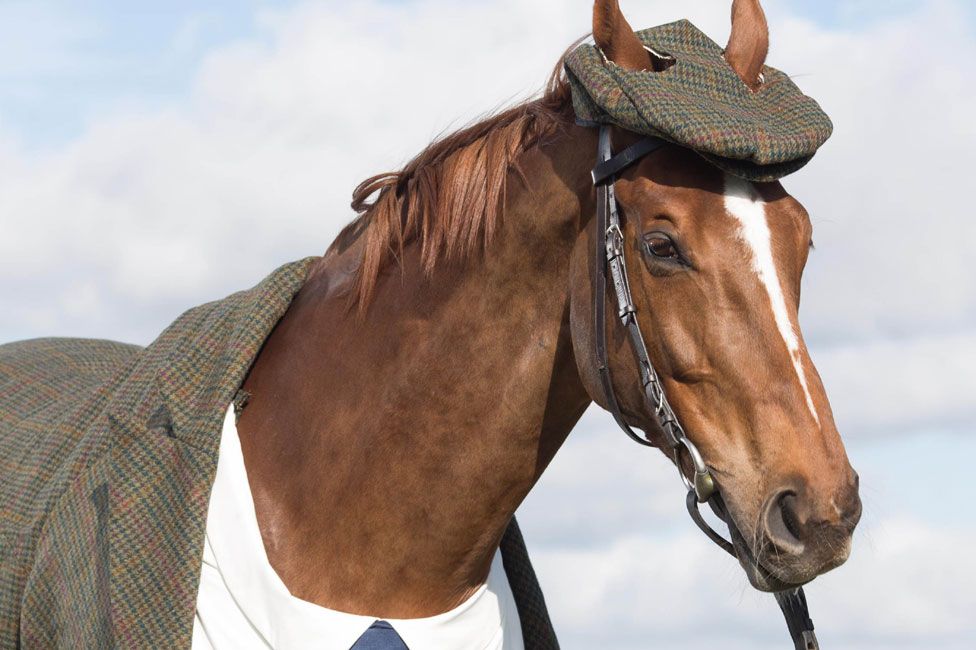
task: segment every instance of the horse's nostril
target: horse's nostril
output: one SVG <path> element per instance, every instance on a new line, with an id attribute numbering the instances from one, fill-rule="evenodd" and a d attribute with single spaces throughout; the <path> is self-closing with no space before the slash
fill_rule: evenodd
<path id="1" fill-rule="evenodd" d="M 790 553 L 799 554 L 803 552 L 804 548 L 801 525 L 796 512 L 796 493 L 792 491 L 785 491 L 770 500 L 765 516 L 765 523 L 766 533 L 770 541 L 780 550 Z"/>
<path id="2" fill-rule="evenodd" d="M 764 519 L 765 529 L 768 541 L 783 552 L 800 555 L 805 552 L 814 552 L 816 547 L 828 548 L 834 543 L 829 540 L 840 542 L 851 534 L 860 516 L 861 505 L 856 488 L 851 488 L 830 498 L 822 498 L 817 502 L 810 499 L 803 485 L 796 489 L 792 487 L 782 489 L 774 494 L 767 503 Z M 819 506 L 821 511 L 814 510 Z"/>
<path id="3" fill-rule="evenodd" d="M 796 540 L 802 540 L 803 536 L 799 519 L 797 514 L 796 505 L 797 497 L 795 493 L 791 492 L 785 492 L 779 499 L 779 507 L 781 511 L 784 523 L 786 528 Z"/>

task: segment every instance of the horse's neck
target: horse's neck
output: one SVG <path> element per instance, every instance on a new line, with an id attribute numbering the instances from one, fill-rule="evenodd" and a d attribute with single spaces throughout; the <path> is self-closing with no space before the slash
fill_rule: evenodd
<path id="1" fill-rule="evenodd" d="M 574 153 L 573 138 L 587 138 L 575 128 L 544 150 L 535 149 L 523 156 L 527 187 L 513 173 L 505 213 L 495 240 L 484 256 L 461 267 L 442 266 L 425 279 L 415 246 L 407 246 L 401 268 L 383 273 L 366 317 L 359 321 L 347 308 L 348 269 L 357 249 L 328 259 L 303 289 L 267 343 L 244 385 L 253 397 L 240 422 L 240 434 L 260 526 L 271 563 L 294 595 L 339 610 L 396 618 L 433 615 L 458 605 L 484 581 L 498 542 L 512 516 L 589 402 L 578 378 L 568 325 L 569 261 L 579 229 L 587 163 Z"/>

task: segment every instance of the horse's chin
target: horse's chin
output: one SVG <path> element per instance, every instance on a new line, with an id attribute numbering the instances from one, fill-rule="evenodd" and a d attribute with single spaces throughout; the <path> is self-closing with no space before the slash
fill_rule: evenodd
<path id="1" fill-rule="evenodd" d="M 751 585 L 759 591 L 772 593 L 790 590 L 802 586 L 807 583 L 789 582 L 778 576 L 758 561 L 755 555 L 736 525 L 734 523 L 729 525 L 730 534 L 737 557 Z"/>

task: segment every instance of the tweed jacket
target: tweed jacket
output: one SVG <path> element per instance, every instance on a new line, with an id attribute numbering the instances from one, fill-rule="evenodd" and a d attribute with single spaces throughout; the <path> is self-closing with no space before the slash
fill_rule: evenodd
<path id="1" fill-rule="evenodd" d="M 215 477 L 222 420 L 262 345 L 304 282 L 312 258 L 283 266 L 254 288 L 187 311 L 146 348 L 112 342 L 74 339 L 45 339 L 0 345 L 0 648 L 190 648 L 210 491 Z M 519 610 L 527 650 L 558 648 L 546 606 L 514 518 L 501 544 L 503 561 Z"/>

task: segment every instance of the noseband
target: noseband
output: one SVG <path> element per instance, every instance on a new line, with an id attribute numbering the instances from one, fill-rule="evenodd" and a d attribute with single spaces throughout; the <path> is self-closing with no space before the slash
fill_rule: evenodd
<path id="1" fill-rule="evenodd" d="M 698 507 L 700 503 L 708 503 L 715 514 L 729 526 L 733 525 L 712 474 L 694 443 L 687 437 L 666 397 L 658 375 L 650 360 L 637 318 L 625 264 L 624 245 L 625 241 L 616 199 L 614 185 L 620 173 L 666 144 L 664 140 L 647 137 L 614 156 L 612 152 L 611 127 L 603 124 L 599 130 L 598 161 L 592 172 L 592 178 L 597 194 L 594 288 L 595 342 L 598 369 L 608 409 L 624 433 L 634 441 L 645 446 L 656 446 L 652 441 L 634 431 L 624 418 L 614 391 L 608 361 L 606 326 L 607 280 L 608 269 L 616 298 L 618 318 L 627 331 L 636 360 L 646 406 L 655 419 L 687 489 L 686 505 L 691 518 L 708 537 L 732 556 L 737 557 L 733 545 L 705 521 Z M 774 594 L 783 613 L 797 650 L 815 650 L 819 648 L 803 589 L 798 588 Z M 692 478 L 686 475 L 683 464 L 686 458 L 692 469 Z"/>

